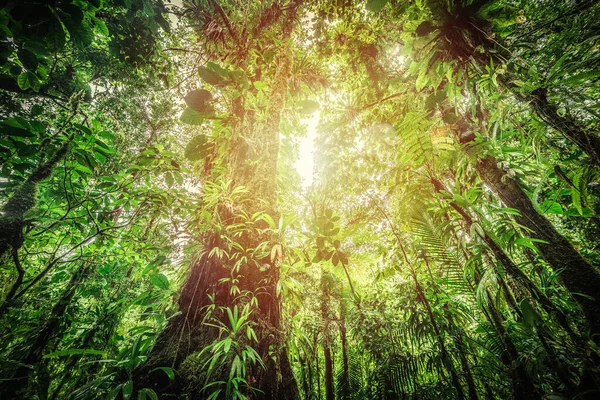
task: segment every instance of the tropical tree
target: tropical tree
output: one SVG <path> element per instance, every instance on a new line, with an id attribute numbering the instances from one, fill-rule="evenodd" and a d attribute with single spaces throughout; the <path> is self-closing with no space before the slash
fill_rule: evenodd
<path id="1" fill-rule="evenodd" d="M 593 399 L 600 393 L 599 332 L 600 244 L 598 66 L 600 5 L 593 1 L 463 0 L 262 1 L 194 0 L 179 2 L 111 0 L 95 1 L 64 0 L 47 3 L 9 1 L 0 11 L 0 300 L 0 397 L 14 399 L 361 399 Z"/>

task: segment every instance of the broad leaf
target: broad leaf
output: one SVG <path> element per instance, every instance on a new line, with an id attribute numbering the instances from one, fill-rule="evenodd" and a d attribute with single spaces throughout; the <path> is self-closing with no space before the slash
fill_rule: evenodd
<path id="1" fill-rule="evenodd" d="M 184 152 L 185 157 L 192 161 L 195 161 L 203 159 L 207 156 L 213 147 L 211 143 L 209 143 L 207 136 L 203 135 L 198 135 L 193 138 L 187 145 Z"/>

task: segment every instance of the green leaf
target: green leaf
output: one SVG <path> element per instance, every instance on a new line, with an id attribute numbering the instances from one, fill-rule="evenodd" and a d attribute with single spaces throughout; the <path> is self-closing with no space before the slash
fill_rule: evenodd
<path id="1" fill-rule="evenodd" d="M 268 85 L 264 82 L 260 81 L 255 81 L 254 83 L 253 81 L 253 86 L 258 90 L 264 90 L 267 86 Z"/>
<path id="2" fill-rule="evenodd" d="M 205 67 L 199 67 L 199 74 L 202 80 L 203 80 L 209 84 L 215 86 L 217 86 L 221 84 L 222 80 L 221 76 L 217 73 L 216 72 Z"/>
<path id="3" fill-rule="evenodd" d="M 561 84 L 572 86 L 579 85 L 588 82 L 596 81 L 600 76 L 600 69 L 595 69 L 597 70 L 586 71 L 576 74 L 568 78 L 561 81 Z"/>
<path id="4" fill-rule="evenodd" d="M 23 90 L 26 90 L 30 88 L 37 92 L 40 87 L 40 83 L 39 79 L 33 72 L 29 71 L 24 71 L 18 76 L 17 81 L 19 88 Z"/>
<path id="5" fill-rule="evenodd" d="M 173 369 L 168 367 L 159 367 L 150 371 L 150 373 L 152 373 L 156 371 L 162 371 L 167 374 L 170 380 L 174 380 L 175 378 L 175 373 Z"/>
<path id="6" fill-rule="evenodd" d="M 212 94 L 208 91 L 203 89 L 197 89 L 190 92 L 186 95 L 184 99 L 188 107 L 193 110 L 199 112 L 207 112 L 212 110 L 212 106 L 209 104 L 212 98 Z"/>
<path id="7" fill-rule="evenodd" d="M 184 153 L 185 157 L 191 161 L 195 161 L 203 159 L 208 155 L 211 150 L 213 146 L 208 140 L 207 136 L 203 135 L 197 135 L 187 144 Z"/>
<path id="8" fill-rule="evenodd" d="M 108 140 L 113 141 L 116 139 L 115 135 L 107 131 L 103 131 L 105 130 L 98 132 L 98 135 Z"/>
<path id="9" fill-rule="evenodd" d="M 177 171 L 173 171 L 175 172 L 172 172 L 173 176 L 178 184 L 182 185 L 184 180 L 182 174 Z"/>
<path id="10" fill-rule="evenodd" d="M 94 35 L 93 31 L 87 22 L 83 21 L 79 23 L 72 21 L 66 18 L 64 21 L 68 31 L 71 39 L 79 48 L 83 49 L 91 44 L 94 40 Z"/>
<path id="11" fill-rule="evenodd" d="M 140 399 L 144 399 L 146 396 L 150 399 L 153 400 L 157 400 L 159 399 L 155 391 L 149 388 L 142 388 L 138 393 Z"/>
<path id="12" fill-rule="evenodd" d="M 388 0 L 368 0 L 366 5 L 366 9 L 369 11 L 373 12 L 377 12 L 384 8 L 385 6 L 388 2 Z"/>
<path id="13" fill-rule="evenodd" d="M 535 327 L 535 325 L 543 321 L 540 317 L 530 304 L 528 300 L 525 299 L 520 302 L 520 306 L 522 313 L 523 317 L 523 321 L 526 327 L 530 330 Z"/>
<path id="14" fill-rule="evenodd" d="M 199 67 L 199 74 L 202 79 L 209 84 L 215 86 L 223 86 L 230 82 L 228 78 L 229 71 L 221 67 L 217 64 L 210 62 L 203 67 Z"/>
<path id="15" fill-rule="evenodd" d="M 35 71 L 37 68 L 38 64 L 38 60 L 35 54 L 32 52 L 26 49 L 20 49 L 17 54 L 19 59 L 23 65 L 27 70 Z"/>
<path id="16" fill-rule="evenodd" d="M 581 216 L 583 213 L 582 201 L 580 189 L 581 171 L 580 172 L 574 175 L 572 180 L 575 187 L 571 189 L 571 194 L 573 205 L 575 207 Z"/>
<path id="17" fill-rule="evenodd" d="M 123 386 L 122 392 L 123 394 L 123 398 L 124 400 L 128 400 L 131 396 L 133 391 L 133 384 L 132 380 L 128 380 Z"/>
<path id="18" fill-rule="evenodd" d="M 33 105 L 30 111 L 32 117 L 34 117 L 40 115 L 44 110 L 44 109 L 41 105 L 37 104 Z"/>
<path id="19" fill-rule="evenodd" d="M 165 175 L 165 181 L 168 187 L 170 188 L 172 187 L 174 183 L 174 179 L 173 175 L 169 172 L 168 171 Z"/>
<path id="20" fill-rule="evenodd" d="M 74 165 L 75 169 L 78 171 L 88 175 L 91 174 L 92 174 L 93 171 L 89 168 L 79 163 L 78 163 Z"/>
<path id="21" fill-rule="evenodd" d="M 320 107 L 319 103 L 315 101 L 311 100 L 302 100 L 297 103 L 297 104 L 300 108 L 300 112 L 304 114 L 311 114 L 317 111 Z"/>
<path id="22" fill-rule="evenodd" d="M 557 202 L 550 200 L 545 200 L 540 207 L 543 213 L 546 214 L 552 214 L 563 215 L 564 211 L 561 205 Z"/>
<path id="23" fill-rule="evenodd" d="M 523 246 L 537 252 L 539 251 L 535 243 L 546 243 L 547 245 L 547 242 L 540 239 L 528 238 L 526 238 L 522 237 L 524 238 L 519 238 L 515 240 L 515 244 Z"/>
<path id="24" fill-rule="evenodd" d="M 415 86 L 415 87 L 417 91 L 421 91 L 427 84 L 429 80 L 429 78 L 424 68 L 419 74 L 416 81 Z"/>
<path id="25" fill-rule="evenodd" d="M 123 386 L 123 384 L 120 384 L 108 393 L 105 399 L 106 400 L 112 400 L 116 399 L 121 390 L 121 389 Z"/>
<path id="26" fill-rule="evenodd" d="M 158 273 L 151 276 L 151 282 L 156 286 L 161 289 L 166 290 L 169 288 L 169 281 L 167 277 L 163 274 L 162 273 Z"/>
<path id="27" fill-rule="evenodd" d="M 183 112 L 180 117 L 181 122 L 191 125 L 201 125 L 205 119 L 214 117 L 214 112 L 199 112 L 194 110 L 190 108 L 186 108 Z"/>
<path id="28" fill-rule="evenodd" d="M 50 353 L 43 356 L 45 358 L 55 358 L 73 355 L 102 355 L 102 356 L 106 354 L 106 352 L 98 350 L 92 349 L 67 349 Z"/>
<path id="29" fill-rule="evenodd" d="M 92 20 L 94 25 L 94 29 L 99 33 L 102 35 L 108 36 L 111 34 L 110 33 L 104 21 L 94 17 Z"/>

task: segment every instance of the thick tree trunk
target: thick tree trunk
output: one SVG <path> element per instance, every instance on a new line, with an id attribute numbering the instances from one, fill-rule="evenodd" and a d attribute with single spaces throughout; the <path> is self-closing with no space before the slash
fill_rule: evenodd
<path id="1" fill-rule="evenodd" d="M 71 139 L 68 139 L 56 152 L 48 161 L 38 166 L 31 174 L 24 183 L 22 183 L 4 205 L 0 211 L 0 263 L 4 262 L 11 251 L 18 251 L 23 244 L 24 240 L 23 230 L 25 222 L 24 215 L 27 211 L 34 207 L 37 201 L 37 192 L 39 183 L 50 176 L 56 164 L 65 157 L 69 149 Z"/>
<path id="2" fill-rule="evenodd" d="M 494 157 L 488 155 L 484 158 L 477 161 L 476 168 L 482 179 L 499 198 L 506 205 L 519 211 L 519 215 L 515 217 L 516 221 L 531 231 L 531 235 L 545 242 L 537 244 L 544 259 L 556 270 L 561 272 L 560 277 L 565 286 L 573 295 L 576 301 L 580 304 L 588 322 L 592 338 L 596 343 L 600 343 L 600 303 L 600 273 L 586 260 L 578 253 L 565 237 L 558 233 L 552 224 L 535 209 L 530 199 L 515 180 L 505 174 Z"/>
<path id="3" fill-rule="evenodd" d="M 543 308 L 547 313 L 556 317 L 557 321 L 575 342 L 581 344 L 581 337 L 573 331 L 569 323 L 565 314 L 555 306 L 545 294 L 541 292 L 534 282 L 523 272 L 494 240 L 484 228 L 482 239 L 491 251 L 495 259 L 501 263 L 506 273 L 512 280 L 520 285 L 530 293 L 533 297 Z M 449 205 L 461 215 L 466 225 L 466 230 L 469 231 L 473 223 L 473 219 L 470 213 L 458 205 L 452 200 Z M 437 193 L 444 191 L 450 193 L 439 180 L 432 176 L 431 181 Z"/>
<path id="4" fill-rule="evenodd" d="M 258 222 L 234 240 L 247 250 L 256 249 L 267 242 L 272 255 L 235 266 L 232 255 L 220 256 L 210 252 L 216 248 L 227 249 L 227 253 L 236 252 L 223 237 L 229 226 L 246 222 L 241 216 L 264 212 L 277 222 L 276 200 L 277 172 L 280 121 L 288 93 L 288 84 L 292 67 L 292 54 L 287 43 L 291 35 L 298 2 L 294 2 L 287 8 L 282 27 L 281 44 L 279 50 L 264 121 L 249 121 L 244 119 L 244 110 L 239 98 L 233 102 L 234 123 L 232 127 L 234 138 L 228 166 L 234 186 L 243 185 L 248 193 L 241 204 L 219 204 L 216 218 L 226 225 L 225 231 L 208 232 L 205 236 L 204 245 L 205 251 L 197 262 L 192 266 L 190 274 L 184 283 L 178 303 L 181 314 L 171 319 L 169 325 L 159 336 L 145 365 L 135 372 L 135 383 L 141 387 L 152 387 L 159 393 L 171 393 L 199 400 L 208 396 L 202 389 L 206 372 L 198 370 L 203 363 L 199 361 L 200 351 L 219 338 L 222 332 L 204 323 L 214 307 L 212 315 L 228 325 L 226 315 L 218 308 L 242 305 L 239 294 L 232 292 L 233 279 L 240 279 L 235 284 L 240 293 L 246 293 L 256 298 L 259 306 L 250 314 L 259 343 L 249 343 L 262 358 L 266 368 L 250 365 L 247 380 L 249 385 L 262 391 L 252 395 L 254 399 L 292 400 L 300 398 L 286 350 L 281 325 L 281 301 L 276 290 L 279 278 L 279 267 L 282 258 L 281 247 L 272 234 L 260 232 L 270 230 L 266 223 Z M 150 373 L 155 367 L 172 366 L 180 372 L 174 382 L 170 382 L 164 373 Z M 226 382 L 229 371 L 221 371 Z"/>
<path id="5" fill-rule="evenodd" d="M 563 135 L 579 147 L 582 151 L 586 153 L 595 164 L 600 164 L 600 137 L 588 131 L 579 124 L 575 119 L 568 115 L 562 116 L 558 113 L 558 107 L 549 102 L 546 89 L 540 88 L 535 90 L 528 96 L 524 99 L 529 101 L 536 113 L 541 119 L 558 132 L 562 133 Z"/>

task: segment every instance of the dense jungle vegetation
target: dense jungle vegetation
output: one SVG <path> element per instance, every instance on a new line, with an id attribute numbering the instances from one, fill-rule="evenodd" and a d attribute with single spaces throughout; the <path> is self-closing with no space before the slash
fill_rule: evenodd
<path id="1" fill-rule="evenodd" d="M 600 1 L 584 0 L 4 0 L 0 12 L 0 400 L 175 399 L 380 400 L 395 399 L 600 399 Z"/>

